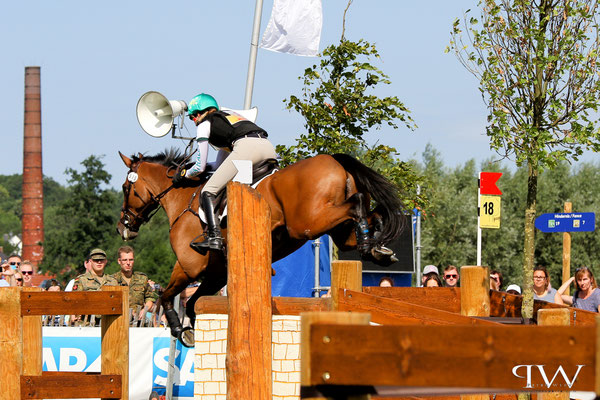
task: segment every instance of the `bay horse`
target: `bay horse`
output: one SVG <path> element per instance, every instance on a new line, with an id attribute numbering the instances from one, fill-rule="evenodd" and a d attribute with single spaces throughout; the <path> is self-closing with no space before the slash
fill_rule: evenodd
<path id="1" fill-rule="evenodd" d="M 272 250 L 273 262 L 281 259 L 299 248 L 307 241 L 328 234 L 341 251 L 358 248 L 362 257 L 389 264 L 394 252 L 382 246 L 399 236 L 404 226 L 404 209 L 396 186 L 381 175 L 350 156 L 343 154 L 319 155 L 303 160 L 277 171 L 260 181 L 256 189 L 266 200 L 271 210 Z M 200 191 L 207 179 L 204 172 L 198 180 L 190 180 L 182 187 L 173 187 L 172 174 L 186 163 L 186 158 L 176 150 L 170 149 L 154 156 L 135 155 L 130 158 L 118 152 L 129 170 L 123 187 L 124 199 L 117 231 L 124 240 L 134 239 L 141 224 L 147 221 L 160 206 L 164 208 L 170 224 L 170 242 L 177 259 L 168 284 L 161 297 L 171 334 L 181 340 L 184 345 L 194 346 L 188 328 L 183 329 L 173 305 L 173 298 L 192 282 L 201 281 L 199 287 L 187 303 L 186 312 L 191 321 L 195 320 L 194 303 L 200 296 L 213 295 L 227 284 L 226 255 L 222 252 L 209 251 L 205 256 L 190 248 L 189 243 L 205 230 L 197 214 Z M 222 236 L 227 237 L 225 229 Z M 372 201 L 376 206 L 372 210 Z"/>

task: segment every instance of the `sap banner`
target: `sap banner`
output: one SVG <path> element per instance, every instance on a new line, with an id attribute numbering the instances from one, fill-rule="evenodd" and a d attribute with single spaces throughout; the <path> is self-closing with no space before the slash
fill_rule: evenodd
<path id="1" fill-rule="evenodd" d="M 129 381 L 129 390 L 130 400 L 147 399 L 153 389 L 160 394 L 165 394 L 167 375 L 170 338 L 169 330 L 165 328 L 130 328 Z M 43 327 L 43 371 L 100 372 L 100 328 L 52 327 Z M 194 399 L 194 350 L 186 348 L 177 343 L 173 394 L 175 399 Z"/>

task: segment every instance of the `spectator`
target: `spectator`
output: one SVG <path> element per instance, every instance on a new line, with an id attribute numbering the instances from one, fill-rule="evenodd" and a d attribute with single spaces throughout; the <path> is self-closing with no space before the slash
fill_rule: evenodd
<path id="1" fill-rule="evenodd" d="M 446 287 L 458 287 L 458 283 L 460 278 L 458 270 L 454 265 L 448 265 L 444 270 L 444 282 Z"/>
<path id="2" fill-rule="evenodd" d="M 96 291 L 100 290 L 102 286 L 118 286 L 117 280 L 110 275 L 103 273 L 107 263 L 106 253 L 101 249 L 97 248 L 91 251 L 88 256 L 89 268 L 84 274 L 78 276 L 75 280 L 72 289 L 74 291 Z M 72 316 L 72 321 L 75 322 L 81 318 L 77 316 Z M 96 316 L 97 323 L 100 321 L 100 316 Z"/>
<path id="3" fill-rule="evenodd" d="M 496 270 L 492 270 L 490 273 L 490 287 L 491 289 L 496 291 L 500 291 L 503 283 L 503 278 L 501 272 L 500 272 Z"/>
<path id="4" fill-rule="evenodd" d="M 23 276 L 23 286 L 28 287 L 34 286 L 32 284 L 32 279 L 34 274 L 34 270 L 33 266 L 30 261 L 26 260 L 20 263 L 19 271 Z"/>
<path id="5" fill-rule="evenodd" d="M 15 286 L 20 287 L 22 287 L 24 283 L 24 279 L 22 274 L 20 272 L 16 271 L 15 272 L 14 274 Z"/>
<path id="6" fill-rule="evenodd" d="M 424 267 L 423 271 L 422 282 L 421 281 L 422 286 L 425 286 L 426 281 L 430 276 L 435 275 L 437 276 L 439 281 L 439 272 L 438 268 L 434 265 L 428 265 Z"/>
<path id="7" fill-rule="evenodd" d="M 558 304 L 567 304 L 577 308 L 589 311 L 600 312 L 600 291 L 597 287 L 595 279 L 591 270 L 586 267 L 581 267 L 576 270 L 575 275 L 565 282 L 557 291 L 555 295 L 555 302 Z M 573 281 L 576 281 L 576 290 L 573 296 L 564 295 L 564 293 Z"/>
<path id="8" fill-rule="evenodd" d="M 150 285 L 148 277 L 145 273 L 133 270 L 135 260 L 134 255 L 134 249 L 129 246 L 123 246 L 118 249 L 118 262 L 120 266 L 120 271 L 112 275 L 120 286 L 129 286 L 129 308 L 140 307 L 139 320 L 144 316 L 143 310 L 144 306 L 148 310 L 152 310 L 155 300 L 156 302 L 157 296 Z"/>
<path id="9" fill-rule="evenodd" d="M 548 302 L 554 303 L 557 290 L 551 287 L 550 288 L 549 276 L 546 267 L 539 265 L 534 267 L 533 274 L 533 284 L 534 300 L 542 300 Z"/>
<path id="10" fill-rule="evenodd" d="M 521 295 L 521 289 L 518 285 L 514 284 L 512 284 L 508 286 L 506 292 L 510 294 L 519 295 Z"/>
<path id="11" fill-rule="evenodd" d="M 9 263 L 6 260 L 2 262 L 1 267 L 1 272 L 0 287 L 6 287 L 15 286 L 14 275 L 16 271 L 12 268 L 11 267 Z"/>
<path id="12" fill-rule="evenodd" d="M 56 279 L 51 279 L 48 283 L 45 290 L 48 291 L 61 291 L 61 287 L 59 283 Z"/>
<path id="13" fill-rule="evenodd" d="M 423 286 L 426 287 L 442 287 L 442 283 L 441 280 L 437 274 L 429 274 L 426 279 Z"/>
<path id="14" fill-rule="evenodd" d="M 20 256 L 18 254 L 14 253 L 8 257 L 8 262 L 11 267 L 14 267 L 11 269 L 18 269 L 21 264 L 22 260 Z"/>
<path id="15" fill-rule="evenodd" d="M 379 282 L 379 287 L 393 287 L 394 285 L 393 279 L 391 277 L 387 276 L 383 277 L 382 277 Z"/>
<path id="16" fill-rule="evenodd" d="M 98 291 L 103 286 L 118 286 L 116 279 L 110 275 L 104 274 L 104 270 L 107 264 L 107 259 L 106 254 L 102 249 L 96 248 L 91 251 L 88 256 L 89 268 L 84 274 L 78 276 L 75 280 L 73 287 L 73 291 Z"/>

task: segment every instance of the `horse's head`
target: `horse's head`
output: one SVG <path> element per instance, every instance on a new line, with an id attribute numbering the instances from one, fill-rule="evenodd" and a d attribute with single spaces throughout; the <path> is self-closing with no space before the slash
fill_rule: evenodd
<path id="1" fill-rule="evenodd" d="M 141 225 L 150 219 L 152 212 L 158 208 L 160 197 L 154 196 L 150 190 L 147 179 L 140 179 L 138 171 L 142 162 L 142 155 L 134 156 L 133 160 L 119 152 L 120 157 L 129 169 L 127 176 L 123 186 L 124 201 L 121 210 L 120 220 L 117 224 L 117 231 L 124 240 L 134 239 L 138 235 L 138 231 Z"/>

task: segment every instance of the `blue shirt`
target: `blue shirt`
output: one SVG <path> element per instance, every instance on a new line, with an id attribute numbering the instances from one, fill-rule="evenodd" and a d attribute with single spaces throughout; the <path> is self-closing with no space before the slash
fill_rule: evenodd
<path id="1" fill-rule="evenodd" d="M 578 298 L 578 292 L 576 291 L 573 297 L 573 307 L 589 311 L 598 312 L 600 304 L 600 291 L 598 288 L 594 288 L 590 296 L 586 299 Z"/>

